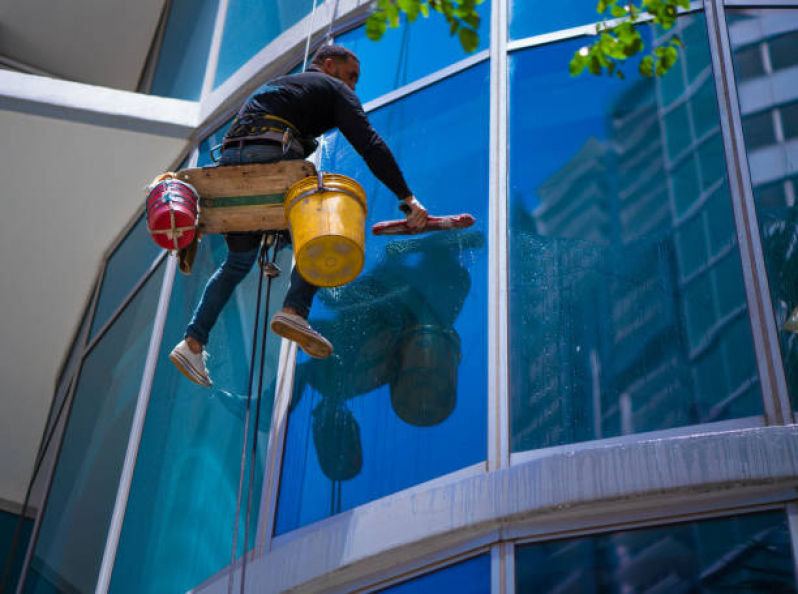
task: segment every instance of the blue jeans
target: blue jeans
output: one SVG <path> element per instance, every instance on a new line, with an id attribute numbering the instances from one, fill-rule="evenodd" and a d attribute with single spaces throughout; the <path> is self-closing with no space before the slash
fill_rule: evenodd
<path id="1" fill-rule="evenodd" d="M 228 252 L 225 260 L 209 280 L 186 331 L 185 335 L 192 338 L 203 345 L 207 344 L 210 332 L 215 324 L 222 309 L 229 300 L 235 287 L 246 277 L 257 259 L 262 233 L 230 233 L 225 235 Z M 291 158 L 302 158 L 297 156 L 285 156 L 280 145 L 265 144 L 231 148 L 224 150 L 219 161 L 220 166 L 250 163 L 265 163 Z M 291 282 L 283 306 L 292 308 L 306 319 L 318 288 L 304 280 L 294 267 L 291 274 Z"/>

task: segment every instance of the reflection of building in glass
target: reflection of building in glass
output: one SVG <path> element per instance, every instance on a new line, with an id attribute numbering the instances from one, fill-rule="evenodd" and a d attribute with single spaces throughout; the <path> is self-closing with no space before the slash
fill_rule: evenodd
<path id="1" fill-rule="evenodd" d="M 701 55 L 703 20 L 686 20 L 678 30 L 688 45 L 687 56 L 659 83 L 639 82 L 624 91 L 614 102 L 607 119 L 608 141 L 589 138 L 578 152 L 536 190 L 541 204 L 525 219 L 527 232 L 517 239 L 534 256 L 525 260 L 521 277 L 531 283 L 523 291 L 528 315 L 522 335 L 535 335 L 535 341 L 513 345 L 528 352 L 525 401 L 512 420 L 517 444 L 530 447 L 653 430 L 727 417 L 738 399 L 756 387 L 756 371 L 752 359 L 741 354 L 750 351 L 745 304 L 717 120 L 707 116 L 717 110 L 709 55 Z M 550 276 L 552 284 L 539 294 L 540 278 Z M 516 230 L 523 226 L 524 214 L 515 211 Z"/>

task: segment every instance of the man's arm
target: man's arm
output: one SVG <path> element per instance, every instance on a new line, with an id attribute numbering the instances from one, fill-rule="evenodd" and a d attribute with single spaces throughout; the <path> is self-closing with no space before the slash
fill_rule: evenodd
<path id="1" fill-rule="evenodd" d="M 409 227 L 414 228 L 424 227 L 427 217 L 427 211 L 411 192 L 393 155 L 385 142 L 371 125 L 356 95 L 341 83 L 335 110 L 336 124 L 346 138 L 363 158 L 373 174 L 404 203 L 399 207 L 407 216 Z"/>

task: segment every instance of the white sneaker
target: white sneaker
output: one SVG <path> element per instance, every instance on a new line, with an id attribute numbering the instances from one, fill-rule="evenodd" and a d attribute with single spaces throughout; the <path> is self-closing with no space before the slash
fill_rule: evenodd
<path id="1" fill-rule="evenodd" d="M 194 353 L 184 339 L 170 353 L 169 358 L 184 375 L 192 381 L 207 388 L 213 385 L 208 373 L 205 362 L 208 356 L 204 349 L 199 353 Z"/>

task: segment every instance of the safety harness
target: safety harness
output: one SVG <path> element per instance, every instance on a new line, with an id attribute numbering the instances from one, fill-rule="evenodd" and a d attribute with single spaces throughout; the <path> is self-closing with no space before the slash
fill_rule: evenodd
<path id="1" fill-rule="evenodd" d="M 285 119 L 269 114 L 257 113 L 236 117 L 224 139 L 221 147 L 223 152 L 228 148 L 245 146 L 253 144 L 277 142 L 282 145 L 284 156 L 292 152 L 302 157 L 315 151 L 318 142 L 313 137 L 303 136 L 295 126 Z"/>

